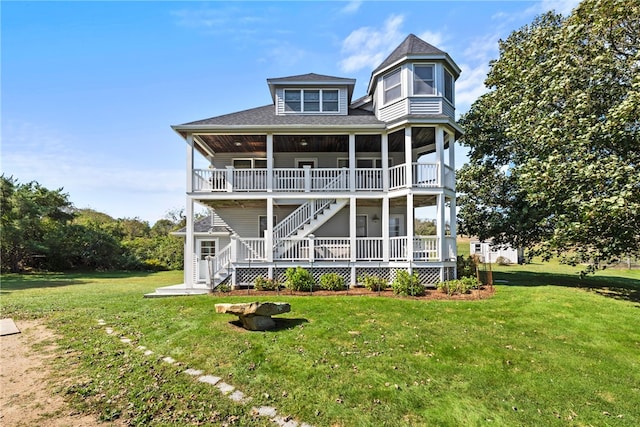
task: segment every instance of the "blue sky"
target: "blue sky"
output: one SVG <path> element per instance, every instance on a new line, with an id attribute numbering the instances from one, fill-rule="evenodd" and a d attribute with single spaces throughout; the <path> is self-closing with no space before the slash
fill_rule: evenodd
<path id="1" fill-rule="evenodd" d="M 153 224 L 170 210 L 184 207 L 186 151 L 184 142 L 169 126 L 264 105 L 271 102 L 266 79 L 312 72 L 358 79 L 353 99 L 364 95 L 371 71 L 411 32 L 450 54 L 464 71 L 456 84 L 457 113 L 464 113 L 484 89 L 483 83 L 490 60 L 498 57 L 498 40 L 531 21 L 536 15 L 552 9 L 567 15 L 578 1 L 544 1 L 454 1 L 386 2 L 380 1 L 272 2 L 1 2 L 1 171 L 23 183 L 34 180 L 51 189 L 64 188 L 77 208 L 93 208 L 115 217 L 139 217 Z M 464 150 L 458 150 L 458 164 L 464 163 Z"/>

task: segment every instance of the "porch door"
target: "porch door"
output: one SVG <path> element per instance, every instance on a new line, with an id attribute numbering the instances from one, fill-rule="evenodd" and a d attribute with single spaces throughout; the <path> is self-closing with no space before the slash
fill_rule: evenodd
<path id="1" fill-rule="evenodd" d="M 212 257 L 216 255 L 217 239 L 198 239 L 196 245 L 197 245 L 198 273 L 198 280 L 202 281 L 206 280 L 206 273 L 207 265 L 206 256 L 211 256 Z"/>

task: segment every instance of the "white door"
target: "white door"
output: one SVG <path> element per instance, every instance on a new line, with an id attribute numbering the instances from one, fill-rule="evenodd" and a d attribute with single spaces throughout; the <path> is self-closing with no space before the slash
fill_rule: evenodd
<path id="1" fill-rule="evenodd" d="M 206 269 L 208 268 L 206 259 L 207 255 L 212 257 L 216 255 L 217 239 L 198 239 L 197 242 L 198 270 L 198 280 L 202 281 L 206 280 Z"/>

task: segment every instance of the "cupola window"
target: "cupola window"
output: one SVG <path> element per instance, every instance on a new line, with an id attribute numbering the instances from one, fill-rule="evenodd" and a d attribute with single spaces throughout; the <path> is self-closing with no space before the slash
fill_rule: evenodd
<path id="1" fill-rule="evenodd" d="M 415 65 L 413 73 L 413 91 L 414 95 L 431 95 L 435 94 L 434 65 Z"/>

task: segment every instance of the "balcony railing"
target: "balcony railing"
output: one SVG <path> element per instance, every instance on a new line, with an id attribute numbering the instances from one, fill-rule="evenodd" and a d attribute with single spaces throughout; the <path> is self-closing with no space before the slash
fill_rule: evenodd
<path id="1" fill-rule="evenodd" d="M 273 169 L 270 177 L 267 169 L 236 169 L 229 167 L 225 169 L 197 169 L 193 171 L 193 192 L 263 192 L 268 191 L 271 182 L 271 190 L 277 192 L 346 192 L 351 190 L 350 170 L 346 168 L 279 168 Z M 441 180 L 440 165 L 435 163 L 412 163 L 412 187 L 433 188 L 444 187 L 453 189 L 455 185 L 455 170 L 448 166 L 444 166 L 444 179 Z M 384 169 L 380 168 L 355 168 L 354 191 L 384 191 Z M 388 190 L 395 190 L 407 187 L 407 172 L 405 163 L 388 168 Z"/>
<path id="2" fill-rule="evenodd" d="M 353 248 L 348 237 L 308 238 L 284 238 L 275 240 L 273 259 L 277 261 L 297 261 L 304 262 L 327 261 L 350 261 Z M 262 262 L 267 260 L 266 240 L 262 238 L 240 238 L 236 244 L 236 251 L 233 262 Z M 439 239 L 435 236 L 414 236 L 412 240 L 412 260 L 417 261 L 439 261 Z M 356 238 L 355 253 L 355 261 L 383 261 L 384 257 L 383 239 L 379 237 Z M 406 261 L 408 257 L 407 249 L 410 239 L 405 236 L 389 238 L 389 261 Z M 452 259 L 456 242 L 452 238 L 448 238 L 445 259 Z"/>

